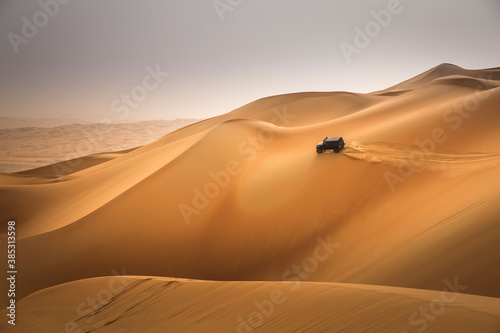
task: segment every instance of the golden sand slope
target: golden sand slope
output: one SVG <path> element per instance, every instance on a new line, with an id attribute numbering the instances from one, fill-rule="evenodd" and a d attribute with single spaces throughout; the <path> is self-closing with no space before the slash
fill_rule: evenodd
<path id="1" fill-rule="evenodd" d="M 42 290 L 21 301 L 19 305 L 20 324 L 14 330 L 2 322 L 0 328 L 6 328 L 4 332 L 146 332 L 357 332 L 467 332 L 497 332 L 500 325 L 500 299 L 456 293 L 450 290 L 435 291 L 353 284 L 325 283 L 263 282 L 218 282 L 146 277 L 104 277 L 77 281 Z"/>
<path id="2" fill-rule="evenodd" d="M 227 114 L 190 125 L 141 148 L 86 168 L 75 168 L 70 174 L 60 177 L 27 172 L 22 175 L 0 175 L 0 220 L 15 219 L 18 223 L 19 266 L 23 273 L 19 275 L 19 297 L 55 285 L 84 278 L 109 275 L 114 270 L 126 269 L 127 274 L 221 280 L 293 280 L 371 284 L 441 291 L 445 281 L 459 281 L 462 293 L 500 297 L 500 251 L 496 250 L 500 232 L 500 132 L 497 125 L 500 120 L 500 69 L 469 71 L 450 65 L 441 65 L 398 86 L 370 94 L 332 93 L 309 93 L 275 96 L 256 101 Z M 347 145 L 341 154 L 315 152 L 315 144 L 325 136 L 343 135 Z"/>

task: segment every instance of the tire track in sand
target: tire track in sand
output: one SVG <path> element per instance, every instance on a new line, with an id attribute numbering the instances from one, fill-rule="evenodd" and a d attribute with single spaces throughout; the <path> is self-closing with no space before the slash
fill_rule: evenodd
<path id="1" fill-rule="evenodd" d="M 341 153 L 352 159 L 361 160 L 373 163 L 379 163 L 389 165 L 396 167 L 409 167 L 413 168 L 415 172 L 430 171 L 442 171 L 452 176 L 463 174 L 482 168 L 487 168 L 495 166 L 500 163 L 500 153 L 494 153 L 474 152 L 468 153 L 448 152 L 436 150 L 432 152 L 428 152 L 415 145 L 407 145 L 394 143 L 374 142 L 358 142 L 354 141 L 347 144 Z"/>

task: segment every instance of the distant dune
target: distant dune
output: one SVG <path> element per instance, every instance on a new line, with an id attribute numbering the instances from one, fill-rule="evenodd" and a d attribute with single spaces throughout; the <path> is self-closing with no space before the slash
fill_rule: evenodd
<path id="1" fill-rule="evenodd" d="M 150 143 L 175 130 L 198 121 L 198 119 L 179 119 L 175 120 L 166 120 L 148 121 L 133 123 L 101 124 L 83 124 L 75 123 L 68 125 L 53 127 L 41 127 L 49 124 L 43 121 L 33 127 L 25 127 L 6 129 L 0 129 L 0 172 L 11 173 L 37 168 L 72 159 L 77 160 L 65 164 L 77 165 L 79 158 L 87 155 L 105 152 L 113 152 L 131 149 Z M 62 175 L 70 172 L 62 164 L 58 172 Z M 54 169 L 50 167 L 39 171 L 44 173 L 46 169 Z M 28 120 L 19 123 L 27 124 Z M 49 123 L 56 123 L 54 120 Z M 86 167 L 91 166 L 85 163 Z"/>
<path id="2" fill-rule="evenodd" d="M 18 277 L 19 321 L 26 331 L 59 332 L 72 325 L 87 332 L 293 332 L 499 332 L 500 323 L 500 249 L 500 130 L 500 69 L 468 70 L 445 63 L 396 86 L 369 94 L 313 92 L 266 97 L 226 114 L 186 126 L 140 148 L 109 154 L 97 154 L 43 168 L 16 174 L 0 174 L 1 220 L 15 219 L 18 227 L 18 264 L 22 273 Z M 316 154 L 315 145 L 326 136 L 343 136 L 347 146 L 339 153 Z"/>
<path id="3" fill-rule="evenodd" d="M 25 118 L 0 117 L 0 129 L 9 129 L 29 127 L 53 127 L 69 125 L 74 124 L 88 124 L 91 122 L 81 119 L 67 119 L 45 118 L 33 118 L 35 119 Z"/>

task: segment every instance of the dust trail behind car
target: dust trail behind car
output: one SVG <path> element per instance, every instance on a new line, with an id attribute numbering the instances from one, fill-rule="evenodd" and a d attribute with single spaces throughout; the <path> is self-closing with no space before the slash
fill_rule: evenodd
<path id="1" fill-rule="evenodd" d="M 466 153 L 452 152 L 436 149 L 433 151 L 426 151 L 415 145 L 407 145 L 395 143 L 375 142 L 362 142 L 352 141 L 347 143 L 341 153 L 351 158 L 374 163 L 380 163 L 390 165 L 397 167 L 410 166 L 415 169 L 415 172 L 429 171 L 442 171 L 450 176 L 460 175 L 481 168 L 485 168 L 494 166 L 500 163 L 500 153 L 492 153 L 474 152 Z"/>

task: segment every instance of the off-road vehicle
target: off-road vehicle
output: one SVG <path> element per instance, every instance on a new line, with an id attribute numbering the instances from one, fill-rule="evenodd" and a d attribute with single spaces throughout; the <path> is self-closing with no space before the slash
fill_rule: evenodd
<path id="1" fill-rule="evenodd" d="M 341 137 L 326 137 L 325 139 L 317 144 L 316 149 L 317 153 L 319 154 L 328 149 L 332 149 L 335 153 L 339 153 L 340 149 L 344 148 L 345 144 L 343 138 Z"/>

